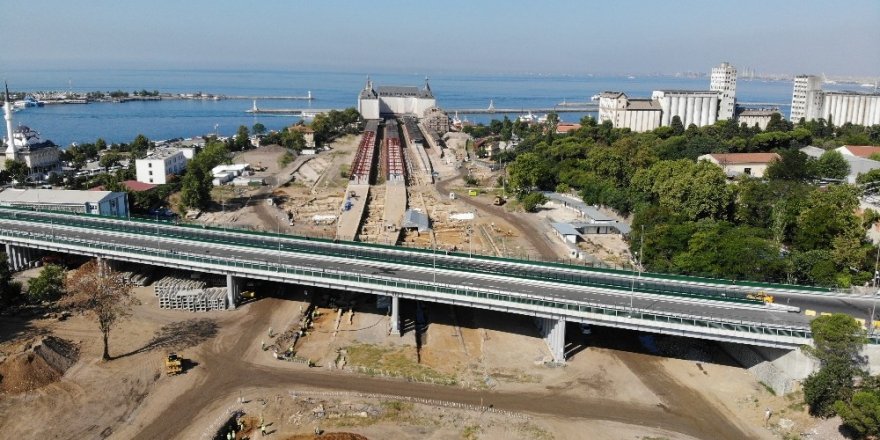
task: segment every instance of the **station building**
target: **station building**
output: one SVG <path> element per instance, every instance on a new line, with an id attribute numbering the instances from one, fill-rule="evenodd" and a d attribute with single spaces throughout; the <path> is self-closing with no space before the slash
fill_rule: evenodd
<path id="1" fill-rule="evenodd" d="M 432 92 L 427 77 L 423 88 L 412 86 L 386 86 L 374 87 L 372 81 L 368 78 L 365 87 L 360 92 L 358 100 L 358 110 L 364 119 L 368 120 L 389 117 L 414 116 L 420 118 L 425 117 L 428 110 L 436 106 L 436 100 Z"/>

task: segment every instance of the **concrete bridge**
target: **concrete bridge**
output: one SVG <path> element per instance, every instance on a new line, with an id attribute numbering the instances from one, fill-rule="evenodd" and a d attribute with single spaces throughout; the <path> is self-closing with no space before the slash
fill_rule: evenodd
<path id="1" fill-rule="evenodd" d="M 4 243 L 13 269 L 23 269 L 35 256 L 35 250 L 45 250 L 225 275 L 230 303 L 235 303 L 243 279 L 258 279 L 391 296 L 391 332 L 399 333 L 398 303 L 401 298 L 458 305 L 534 316 L 556 362 L 565 362 L 565 323 L 574 322 L 789 350 L 811 342 L 809 318 L 786 307 L 772 306 L 746 298 L 747 293 L 761 290 L 788 299 L 790 305 L 798 302 L 826 304 L 857 315 L 872 305 L 873 297 L 846 297 L 826 289 L 774 284 L 747 283 L 659 274 L 594 269 L 561 264 L 433 252 L 351 242 L 339 242 L 240 230 L 229 230 L 158 222 L 0 208 L 0 242 Z"/>

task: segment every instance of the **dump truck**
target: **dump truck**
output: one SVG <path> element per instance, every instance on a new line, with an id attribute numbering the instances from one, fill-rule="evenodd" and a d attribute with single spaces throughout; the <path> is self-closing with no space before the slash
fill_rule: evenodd
<path id="1" fill-rule="evenodd" d="M 166 375 L 170 376 L 175 375 L 182 373 L 182 359 L 175 353 L 170 353 L 165 360 L 165 371 Z"/>

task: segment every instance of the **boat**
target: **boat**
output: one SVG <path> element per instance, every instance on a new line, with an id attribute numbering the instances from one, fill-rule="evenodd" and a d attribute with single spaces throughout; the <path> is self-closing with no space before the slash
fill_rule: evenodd
<path id="1" fill-rule="evenodd" d="M 636 79 L 636 77 L 631 75 L 626 78 L 628 79 Z"/>
<path id="2" fill-rule="evenodd" d="M 530 110 L 526 115 L 522 115 L 517 118 L 518 122 L 533 123 L 537 122 L 537 118 Z"/>
<path id="3" fill-rule="evenodd" d="M 451 122 L 453 127 L 460 131 L 461 130 L 463 126 L 463 122 L 459 117 L 458 111 L 456 111 L 454 117 L 453 117 Z"/>
<path id="4" fill-rule="evenodd" d="M 861 87 L 865 87 L 869 88 L 874 87 L 877 85 L 875 84 L 868 83 L 867 83 L 860 84 Z"/>
<path id="5" fill-rule="evenodd" d="M 37 100 L 31 96 L 27 96 L 22 100 L 18 100 L 13 103 L 13 107 L 19 109 L 33 107 L 42 107 L 45 103 Z"/>

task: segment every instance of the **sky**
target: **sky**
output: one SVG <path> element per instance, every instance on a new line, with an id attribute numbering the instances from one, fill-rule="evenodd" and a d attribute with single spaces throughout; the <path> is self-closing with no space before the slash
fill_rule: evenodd
<path id="1" fill-rule="evenodd" d="M 768 73 L 880 76 L 880 0 L 789 1 L 745 0 L 614 0 L 596 1 L 508 0 L 432 1 L 236 0 L 23 0 L 3 2 L 0 12 L 0 69 L 271 69 L 394 72 L 474 73 L 633 74 L 704 72 L 722 61 Z"/>

